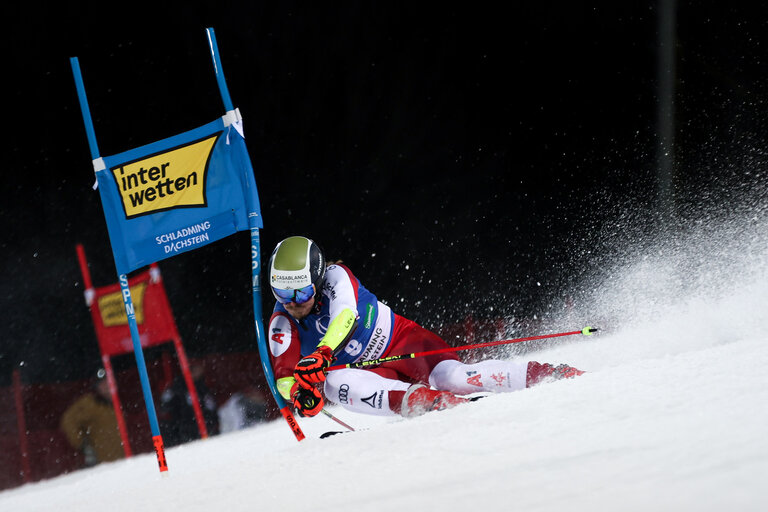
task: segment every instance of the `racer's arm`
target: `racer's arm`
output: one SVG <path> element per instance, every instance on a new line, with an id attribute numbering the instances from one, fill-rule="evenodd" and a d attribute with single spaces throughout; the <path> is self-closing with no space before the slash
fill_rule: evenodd
<path id="1" fill-rule="evenodd" d="M 312 388 L 326 379 L 325 370 L 334 359 L 334 352 L 341 348 L 354 331 L 356 323 L 356 315 L 349 309 L 344 309 L 332 320 L 325 335 L 312 353 L 302 358 L 296 365 L 293 372 L 293 378 L 298 382 L 300 386 L 307 389 Z M 287 387 L 288 381 L 283 384 Z"/>
<path id="2" fill-rule="evenodd" d="M 331 265 L 327 270 L 325 282 L 322 292 L 329 304 L 329 308 L 331 320 L 327 332 L 318 345 L 318 349 L 324 346 L 329 347 L 334 354 L 341 350 L 357 328 L 358 314 L 357 304 L 358 292 L 358 282 L 349 269 L 342 265 Z"/>
<path id="3" fill-rule="evenodd" d="M 296 381 L 292 374 L 297 363 L 301 359 L 299 334 L 294 322 L 287 313 L 276 311 L 271 317 L 268 331 L 269 341 L 270 357 L 275 376 L 277 390 L 284 399 L 290 400 L 290 389 Z"/>
<path id="4" fill-rule="evenodd" d="M 300 352 L 300 343 L 297 330 L 288 316 L 276 312 L 271 319 L 269 328 L 270 338 L 269 345 L 276 381 L 277 390 L 284 399 L 289 400 L 291 396 L 291 390 L 296 380 L 294 373 L 301 357 Z M 357 314 L 349 308 L 344 307 L 331 322 L 326 333 L 315 352 L 325 355 L 324 360 L 330 361 L 334 353 L 341 349 L 355 330 L 357 323 Z"/>
<path id="5" fill-rule="evenodd" d="M 270 354 L 273 361 L 277 390 L 285 400 L 291 400 L 291 390 L 296 381 L 295 372 L 300 359 L 300 343 L 297 330 L 292 321 L 285 315 L 277 313 L 271 318 L 269 331 L 270 335 Z M 316 354 L 321 355 L 319 363 L 322 369 L 324 360 L 328 362 L 325 366 L 329 365 L 334 353 L 341 349 L 355 330 L 357 323 L 357 314 L 348 308 L 343 308 L 331 322 L 325 335 L 319 344 L 315 353 L 301 360 L 309 358 Z"/>
<path id="6" fill-rule="evenodd" d="M 325 347 L 329 347 L 334 355 L 342 348 L 345 342 L 349 340 L 357 325 L 357 313 L 348 307 L 344 307 L 331 322 L 325 335 L 318 345 L 318 348 Z"/>
<path id="7" fill-rule="evenodd" d="M 314 352 L 301 359 L 295 367 L 293 375 L 300 385 L 306 388 L 311 387 L 324 381 L 326 377 L 325 370 L 332 362 L 336 353 L 341 350 L 356 330 L 358 317 L 357 310 L 357 281 L 349 270 L 340 265 L 332 265 L 327 269 L 325 281 L 322 291 L 324 298 L 328 303 L 331 320 L 327 330 Z"/>

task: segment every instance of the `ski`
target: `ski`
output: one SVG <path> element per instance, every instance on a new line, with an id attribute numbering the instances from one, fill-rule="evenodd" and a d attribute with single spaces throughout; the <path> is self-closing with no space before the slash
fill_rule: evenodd
<path id="1" fill-rule="evenodd" d="M 325 432 L 318 437 L 321 439 L 325 439 L 334 436 L 338 434 L 344 434 L 353 432 L 362 431 L 360 430 L 349 430 L 345 431 L 329 431 Z M 474 402 L 489 395 L 480 395 L 478 396 L 468 397 L 470 402 Z M 368 429 L 361 429 L 366 430 Z"/>

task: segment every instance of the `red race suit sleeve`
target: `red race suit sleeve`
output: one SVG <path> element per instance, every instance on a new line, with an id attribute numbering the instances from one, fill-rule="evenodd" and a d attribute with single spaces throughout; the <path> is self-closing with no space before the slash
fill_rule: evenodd
<path id="1" fill-rule="evenodd" d="M 300 347 L 300 340 L 297 327 L 291 317 L 285 312 L 277 311 L 271 316 L 268 330 L 270 357 L 276 381 L 285 377 L 291 377 L 296 365 L 301 358 Z"/>

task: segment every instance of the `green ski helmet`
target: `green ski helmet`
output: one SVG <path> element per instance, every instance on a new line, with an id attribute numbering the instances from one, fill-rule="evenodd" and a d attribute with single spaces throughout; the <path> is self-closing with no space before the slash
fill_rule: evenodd
<path id="1" fill-rule="evenodd" d="M 269 264 L 271 291 L 279 303 L 286 304 L 292 302 L 299 304 L 304 303 L 312 299 L 321 289 L 325 274 L 326 264 L 324 256 L 319 246 L 313 240 L 300 236 L 292 236 L 278 243 L 271 256 Z"/>

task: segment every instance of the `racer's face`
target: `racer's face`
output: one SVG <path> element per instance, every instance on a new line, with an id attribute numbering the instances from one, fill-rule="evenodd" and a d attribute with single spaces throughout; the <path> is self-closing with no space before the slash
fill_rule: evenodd
<path id="1" fill-rule="evenodd" d="M 297 320 L 301 320 L 309 315 L 314 305 L 314 300 L 310 300 L 301 304 L 297 304 L 293 302 L 288 303 L 283 305 L 288 312 Z"/>

